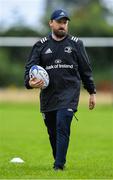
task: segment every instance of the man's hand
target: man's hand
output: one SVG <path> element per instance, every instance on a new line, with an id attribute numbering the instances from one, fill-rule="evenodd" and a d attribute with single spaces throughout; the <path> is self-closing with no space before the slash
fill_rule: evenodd
<path id="1" fill-rule="evenodd" d="M 31 78 L 29 81 L 29 85 L 33 88 L 42 88 L 44 84 L 43 80 L 40 80 L 36 78 Z"/>
<path id="2" fill-rule="evenodd" d="M 90 110 L 94 109 L 94 108 L 96 104 L 96 95 L 95 94 L 91 94 L 89 98 L 89 108 Z"/>

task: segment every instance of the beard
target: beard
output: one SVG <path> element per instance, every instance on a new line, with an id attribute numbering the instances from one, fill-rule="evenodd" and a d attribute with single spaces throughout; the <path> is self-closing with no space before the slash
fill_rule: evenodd
<path id="1" fill-rule="evenodd" d="M 58 38 L 62 38 L 66 36 L 67 32 L 63 29 L 58 29 L 60 30 L 53 30 L 54 35 Z"/>

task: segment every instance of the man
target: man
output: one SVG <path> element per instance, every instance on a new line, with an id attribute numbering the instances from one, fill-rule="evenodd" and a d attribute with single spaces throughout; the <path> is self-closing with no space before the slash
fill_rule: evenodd
<path id="1" fill-rule="evenodd" d="M 71 122 L 74 114 L 77 110 L 78 103 L 79 99 L 81 79 L 85 87 L 89 93 L 89 109 L 93 109 L 95 106 L 95 95 L 96 91 L 95 86 L 93 81 L 92 72 L 89 60 L 84 47 L 82 41 L 75 37 L 68 34 L 68 23 L 70 20 L 68 14 L 64 10 L 60 9 L 54 11 L 51 16 L 49 23 L 52 32 L 48 36 L 43 38 L 34 45 L 29 58 L 26 65 L 25 76 L 25 85 L 28 89 L 33 88 L 43 88 L 43 81 L 35 78 L 29 79 L 29 71 L 32 66 L 37 64 L 45 68 L 49 75 L 50 79 L 49 86 L 45 89 L 41 90 L 40 96 L 41 110 L 43 114 L 45 124 L 47 128 L 55 162 L 54 163 L 54 170 L 63 170 L 66 162 L 66 156 L 69 143 L 70 131 Z"/>

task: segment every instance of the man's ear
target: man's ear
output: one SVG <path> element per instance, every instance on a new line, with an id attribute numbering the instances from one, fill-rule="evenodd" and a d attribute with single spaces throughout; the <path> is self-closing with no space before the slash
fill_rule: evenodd
<path id="1" fill-rule="evenodd" d="M 50 20 L 49 22 L 49 26 L 52 27 L 52 24 L 53 20 Z"/>

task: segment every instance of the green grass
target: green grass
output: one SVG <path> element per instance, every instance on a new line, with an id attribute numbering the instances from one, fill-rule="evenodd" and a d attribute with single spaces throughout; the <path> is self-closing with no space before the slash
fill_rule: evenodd
<path id="1" fill-rule="evenodd" d="M 113 115 L 112 113 L 113 109 L 110 105 L 103 105 L 97 106 L 95 110 L 91 111 L 88 110 L 87 106 L 82 105 L 79 109 L 77 116 L 79 120 L 78 123 L 74 118 L 71 127 L 71 134 L 70 143 L 67 156 L 67 160 L 66 169 L 61 172 L 54 172 L 52 168 L 53 160 L 50 147 L 46 129 L 37 104 L 26 104 L 2 103 L 0 106 L 0 178 L 11 179 L 36 179 L 40 178 L 45 179 L 103 179 L 113 179 L 113 140 L 112 142 L 113 134 L 113 123 L 112 125 Z M 10 160 L 15 157 L 21 157 L 25 162 L 24 164 L 11 164 Z"/>

